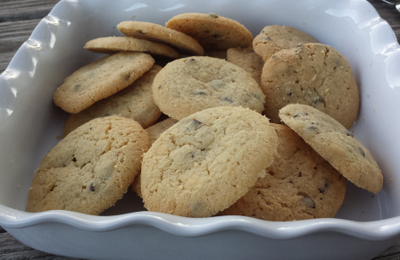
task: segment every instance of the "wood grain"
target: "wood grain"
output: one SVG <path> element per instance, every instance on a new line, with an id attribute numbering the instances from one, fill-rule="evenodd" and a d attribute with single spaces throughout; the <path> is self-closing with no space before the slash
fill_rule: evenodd
<path id="1" fill-rule="evenodd" d="M 47 15 L 53 7 L 59 0 L 0 0 L 0 73 L 4 71 L 17 50 L 29 37 L 33 30 L 43 17 Z M 25 259 L 54 260 L 71 260 L 72 258 L 57 256 L 35 250 L 21 243 L 10 235 L 0 227 L 0 259 L 9 260 Z M 400 15 L 394 7 L 377 0 L 368 0 L 377 10 L 381 17 L 387 21 L 393 29 L 398 41 L 400 41 Z M 400 260 L 400 240 L 379 256 L 373 260 Z"/>

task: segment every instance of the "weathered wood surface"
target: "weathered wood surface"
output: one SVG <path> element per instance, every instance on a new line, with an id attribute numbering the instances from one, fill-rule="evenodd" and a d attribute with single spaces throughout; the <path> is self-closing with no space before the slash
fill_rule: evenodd
<path id="1" fill-rule="evenodd" d="M 26 41 L 41 19 L 49 13 L 58 0 L 0 0 L 0 73 L 4 71 L 15 53 L 25 40 Z M 38 251 L 24 245 L 10 235 L 0 227 L 0 259 L 9 260 L 27 259 L 54 260 L 60 260 L 73 259 L 64 257 L 52 255 Z M 395 8 L 378 0 L 368 0 L 377 10 L 381 17 L 387 21 L 393 29 L 400 43 L 400 15 Z M 394 245 L 373 260 L 400 260 L 400 239 Z"/>

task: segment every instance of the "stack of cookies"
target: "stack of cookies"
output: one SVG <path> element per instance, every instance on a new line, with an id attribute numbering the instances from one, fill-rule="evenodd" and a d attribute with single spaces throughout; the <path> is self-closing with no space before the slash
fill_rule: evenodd
<path id="1" fill-rule="evenodd" d="M 26 209 L 32 212 L 57 209 L 69 210 L 90 214 L 99 214 L 120 199 L 130 186 L 143 200 L 144 205 L 148 210 L 189 217 L 206 217 L 222 215 L 240 215 L 275 221 L 282 221 L 334 217 L 344 200 L 346 191 L 346 179 L 363 189 L 376 193 L 382 189 L 382 173 L 371 154 L 348 130 L 356 119 L 359 107 L 358 89 L 348 61 L 333 47 L 319 43 L 312 37 L 291 27 L 276 25 L 267 26 L 255 37 L 239 22 L 215 14 L 185 13 L 171 18 L 164 26 L 146 22 L 125 21 L 116 26 L 124 36 L 93 39 L 84 46 L 88 50 L 109 55 L 76 71 L 63 82 L 54 95 L 55 104 L 71 114 L 64 126 L 63 140 L 45 156 L 34 176 Z"/>

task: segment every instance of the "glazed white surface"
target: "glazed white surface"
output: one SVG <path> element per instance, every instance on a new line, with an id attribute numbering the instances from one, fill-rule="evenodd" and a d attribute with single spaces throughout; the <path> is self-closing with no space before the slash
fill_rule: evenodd
<path id="1" fill-rule="evenodd" d="M 191 256 L 223 258 L 240 258 L 245 243 L 248 257 L 290 257 L 305 258 L 330 256 L 334 259 L 363 259 L 372 257 L 389 246 L 400 236 L 400 159 L 400 138 L 400 122 L 394 117 L 400 109 L 400 48 L 392 30 L 368 2 L 360 0 L 316 0 L 298 1 L 294 0 L 232 1 L 150 1 L 120 1 L 71 0 L 60 2 L 33 32 L 29 40 L 22 45 L 7 69 L 0 78 L 0 225 L 29 246 L 52 253 L 85 258 L 129 258 L 133 252 L 144 258 L 187 258 Z M 52 97 L 58 85 L 75 70 L 101 57 L 83 49 L 85 42 L 97 37 L 121 35 L 115 27 L 119 22 L 127 20 L 146 21 L 163 24 L 173 16 L 185 12 L 214 13 L 237 20 L 243 24 L 256 36 L 265 25 L 279 24 L 290 26 L 308 33 L 322 43 L 332 45 L 349 60 L 360 91 L 361 104 L 359 117 L 351 130 L 356 138 L 370 151 L 382 169 L 384 176 L 383 190 L 375 195 L 348 183 L 346 197 L 342 207 L 334 219 L 321 219 L 291 222 L 272 222 L 243 217 L 233 216 L 194 219 L 144 211 L 140 200 L 130 193 L 112 209 L 99 216 L 92 216 L 66 211 L 53 211 L 33 214 L 24 212 L 30 183 L 42 157 L 58 142 L 67 114 L 53 104 Z M 158 242 L 159 246 L 143 245 L 143 236 Z M 208 256 L 198 247 L 199 243 L 213 248 Z M 183 244 L 185 247 L 175 253 L 169 247 Z M 341 246 L 342 250 L 331 247 L 335 243 Z M 140 233 L 142 237 L 132 237 L 132 233 Z M 129 239 L 131 246 L 127 246 L 124 239 Z M 310 250 L 299 250 L 306 245 Z M 281 250 L 290 246 L 293 250 Z"/>

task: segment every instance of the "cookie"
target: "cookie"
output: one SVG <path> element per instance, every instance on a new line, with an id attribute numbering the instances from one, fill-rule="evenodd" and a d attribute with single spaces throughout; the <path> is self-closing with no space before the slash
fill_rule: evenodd
<path id="1" fill-rule="evenodd" d="M 208 50 L 210 51 L 205 51 L 204 56 L 212 57 L 226 60 L 227 58 L 227 51 L 223 50 L 225 51 L 216 51 Z"/>
<path id="2" fill-rule="evenodd" d="M 186 13 L 173 16 L 165 25 L 166 27 L 185 33 L 198 41 L 204 50 L 226 50 L 230 48 L 240 47 L 244 48 L 252 46 L 253 36 L 248 29 L 237 21 L 211 13 L 210 14 L 196 13 Z"/>
<path id="3" fill-rule="evenodd" d="M 130 37 L 104 37 L 100 38 L 97 38 L 90 41 L 85 44 L 84 48 L 93 52 L 99 53 L 112 54 L 116 52 L 123 51 L 130 51 L 143 52 L 155 55 L 165 56 L 171 58 L 180 58 L 181 56 L 177 51 L 165 44 L 158 43 L 136 38 Z"/>
<path id="4" fill-rule="evenodd" d="M 346 182 L 343 176 L 336 170 L 307 144 L 292 130 L 285 125 L 271 124 L 275 128 L 278 138 L 278 142 L 277 153 L 275 154 L 273 164 L 267 168 L 267 173 L 265 177 L 259 179 L 255 185 L 249 192 L 230 207 L 218 215 L 242 215 L 270 221 L 289 221 L 318 218 L 330 218 L 334 217 L 341 205 L 344 199 L 346 190 Z"/>
<path id="5" fill-rule="evenodd" d="M 83 125 L 71 133 L 57 144 L 43 159 L 35 173 L 31 186 L 26 207 L 28 212 L 37 212 L 51 210 L 67 210 L 96 215 L 113 205 L 121 198 L 140 170 L 143 153 L 149 148 L 149 142 L 147 134 L 140 124 L 133 120 L 117 116 L 108 117 L 95 119 Z"/>
<path id="6" fill-rule="evenodd" d="M 262 73 L 261 80 L 261 87 L 266 97 L 265 109 L 264 113 L 274 123 L 281 123 L 277 113 L 281 108 L 288 104 L 297 103 L 310 105 L 331 116 L 342 124 L 347 128 L 350 128 L 356 119 L 359 109 L 359 92 L 349 62 L 336 50 L 331 46 L 315 43 L 311 43 L 287 50 L 283 50 L 275 54 L 272 58 L 265 62 Z"/>
<path id="7" fill-rule="evenodd" d="M 118 24 L 117 27 L 120 32 L 126 36 L 134 37 L 135 38 L 167 44 L 179 50 L 182 54 L 193 55 L 203 55 L 204 51 L 202 47 L 196 40 L 189 36 L 181 32 L 165 27 L 161 25 L 148 22 L 129 21 L 125 21 Z"/>
<path id="8" fill-rule="evenodd" d="M 153 80 L 156 75 L 161 69 L 161 67 L 155 64 L 152 68 L 128 87 L 117 93 L 107 98 L 97 102 L 88 108 L 76 114 L 70 115 L 64 126 L 63 135 L 64 137 L 78 127 L 83 124 L 95 118 L 113 115 L 119 115 L 123 117 L 130 118 L 140 123 L 144 129 L 153 124 L 160 117 L 162 113 L 154 102 L 151 88 Z"/>
<path id="9" fill-rule="evenodd" d="M 75 114 L 87 108 L 98 101 L 112 95 L 128 86 L 150 69 L 154 63 L 154 59 L 149 54 L 130 52 L 120 52 L 118 53 L 104 57 L 79 69 L 69 76 L 65 80 L 57 89 L 53 98 L 55 104 L 67 112 Z"/>
<path id="10" fill-rule="evenodd" d="M 277 138 L 274 128 L 270 126 L 268 119 L 254 111 L 240 107 L 218 107 L 204 110 L 183 119 L 164 132 L 153 144 L 143 158 L 141 177 L 141 190 L 145 207 L 151 211 L 161 212 L 188 217 L 206 217 L 211 216 L 228 207 L 245 194 L 253 187 L 259 177 L 263 177 L 266 169 L 272 162 L 277 147 Z"/>
<path id="11" fill-rule="evenodd" d="M 272 57 L 273 54 L 283 49 L 290 49 L 302 44 L 311 43 L 318 43 L 315 39 L 309 35 L 305 33 L 288 26 L 278 25 L 265 26 L 262 31 L 255 37 L 252 43 L 253 48 L 255 52 L 261 56 L 265 61 Z"/>
<path id="12" fill-rule="evenodd" d="M 264 64 L 264 60 L 250 48 L 231 48 L 227 50 L 227 61 L 228 61 L 240 67 L 252 75 L 252 76 L 260 86 L 261 82 L 261 75 Z"/>
<path id="13" fill-rule="evenodd" d="M 166 65 L 159 73 L 154 80 L 152 88 L 154 101 L 163 113 L 174 119 L 179 120 L 189 115 L 207 108 L 221 106 L 242 106 L 260 112 L 264 109 L 264 95 L 256 81 L 245 71 L 239 67 L 224 60 L 210 57 L 188 57 L 175 60 Z"/>
<path id="14" fill-rule="evenodd" d="M 318 110 L 310 106 L 298 104 L 291 104 L 281 109 L 279 115 L 283 122 L 291 128 L 298 134 L 317 152 L 346 178 L 357 186 L 377 194 L 382 188 L 383 182 L 383 178 L 381 170 L 369 151 L 344 127 L 333 118 Z"/>

